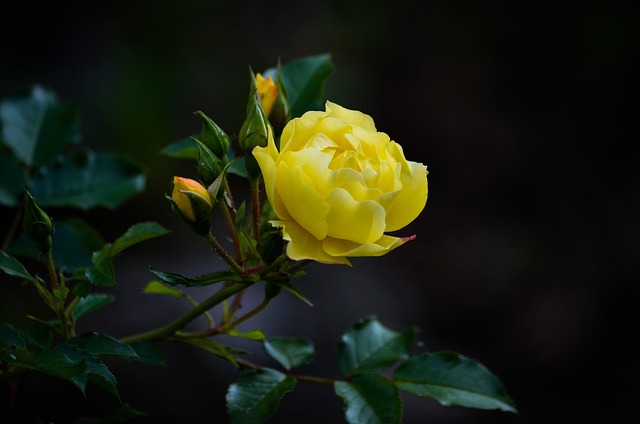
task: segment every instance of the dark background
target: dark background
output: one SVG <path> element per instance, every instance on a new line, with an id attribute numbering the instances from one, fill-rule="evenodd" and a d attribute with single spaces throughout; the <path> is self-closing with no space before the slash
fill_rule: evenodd
<path id="1" fill-rule="evenodd" d="M 144 163 L 151 173 L 146 192 L 115 212 L 96 210 L 86 216 L 111 241 L 135 222 L 156 220 L 174 231 L 171 235 L 129 250 L 116 262 L 119 284 L 113 290 L 117 302 L 88 319 L 84 327 L 122 337 L 169 321 L 185 307 L 178 300 L 139 293 L 151 277 L 145 266 L 193 276 L 221 268 L 208 249 L 172 217 L 165 199 L 172 175 L 196 176 L 192 164 L 156 155 L 163 146 L 199 131 L 199 120 L 191 113 L 199 108 L 230 133 L 237 132 L 242 122 L 251 65 L 255 72 L 308 55 L 331 53 L 336 70 L 327 85 L 327 99 L 374 116 L 377 127 L 402 145 L 408 158 L 428 165 L 430 198 L 422 215 L 403 231 L 418 238 L 384 257 L 353 260 L 353 268 L 312 264 L 298 286 L 316 304 L 312 309 L 285 293 L 245 328 L 262 327 L 269 335 L 308 336 L 314 340 L 319 356 L 304 372 L 336 377 L 333 357 L 340 335 L 358 319 L 375 313 L 385 325 L 400 331 L 418 325 L 422 350 L 456 350 L 481 362 L 500 377 L 519 407 L 520 416 L 501 412 L 444 407 L 429 399 L 405 396 L 405 423 L 510 423 L 633 422 L 637 417 L 637 351 L 631 346 L 639 331 L 634 310 L 638 293 L 637 255 L 640 241 L 637 208 L 638 173 L 633 149 L 637 116 L 630 108 L 636 99 L 634 61 L 638 59 L 635 10 L 621 2 L 505 2 L 497 3 L 344 1 L 310 2 L 128 2 L 122 5 L 81 3 L 74 7 L 26 1 L 4 4 L 0 13 L 0 98 L 19 94 L 38 82 L 80 108 L 85 143 L 97 149 L 124 151 Z M 159 367 L 111 363 L 124 401 L 150 414 L 149 422 L 224 422 L 224 392 L 237 375 L 228 363 L 185 346 L 162 345 L 168 365 Z M 109 412 L 118 402 L 99 389 L 90 386 L 86 401 L 73 389 L 45 379 L 24 381 L 15 406 L 24 412 L 47 408 L 85 413 Z M 330 387 L 300 383 L 294 392 L 286 395 L 273 423 L 342 423 L 341 403 Z M 39 302 L 32 291 L 4 278 L 0 293 L 1 317 L 20 320 Z M 273 365 L 250 343 L 256 360 Z M 248 296 L 245 307 L 260 299 L 259 289 Z"/>

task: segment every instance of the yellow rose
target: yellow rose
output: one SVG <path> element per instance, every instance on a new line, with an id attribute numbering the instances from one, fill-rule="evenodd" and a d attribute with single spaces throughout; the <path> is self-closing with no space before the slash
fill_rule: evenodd
<path id="1" fill-rule="evenodd" d="M 269 116 L 274 103 L 278 94 L 278 87 L 273 80 L 271 76 L 269 76 L 265 79 L 259 72 L 256 76 L 256 87 L 257 91 L 260 101 L 262 107 L 267 117 Z"/>
<path id="2" fill-rule="evenodd" d="M 326 263 L 351 264 L 346 257 L 381 256 L 415 237 L 395 237 L 385 234 L 405 227 L 419 215 L 426 205 L 428 190 L 426 165 L 405 160 L 401 146 L 390 139 L 388 135 L 377 131 L 372 117 L 358 111 L 350 110 L 331 102 L 326 102 L 326 111 L 311 111 L 288 122 L 282 133 L 279 152 L 271 134 L 266 147 L 257 147 L 252 151 L 263 173 L 267 197 L 279 219 L 271 223 L 282 229 L 284 239 L 288 241 L 286 254 L 293 260 L 310 259 Z"/>
<path id="3" fill-rule="evenodd" d="M 173 180 L 172 201 L 180 215 L 187 223 L 195 223 L 203 221 L 209 218 L 213 205 L 211 197 L 204 186 L 192 179 L 182 177 L 174 176 Z"/>

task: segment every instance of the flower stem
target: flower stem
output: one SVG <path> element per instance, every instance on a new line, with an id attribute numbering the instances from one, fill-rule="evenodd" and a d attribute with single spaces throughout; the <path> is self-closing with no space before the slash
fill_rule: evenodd
<path id="1" fill-rule="evenodd" d="M 53 289 L 58 289 L 59 286 L 57 274 L 54 263 L 51 248 L 46 253 L 44 259 L 46 264 L 50 279 L 51 283 Z"/>
<path id="2" fill-rule="evenodd" d="M 151 342 L 169 338 L 173 336 L 175 332 L 181 329 L 189 323 L 197 318 L 210 309 L 219 304 L 233 295 L 247 287 L 247 283 L 234 283 L 225 286 L 205 301 L 201 303 L 188 312 L 167 325 L 151 331 L 128 337 L 121 339 L 122 342 L 130 344 L 140 342 Z"/>
<path id="3" fill-rule="evenodd" d="M 332 385 L 338 380 L 327 378 L 306 375 L 288 374 L 290 376 L 298 380 L 303 381 L 320 384 L 325 384 Z M 262 369 L 263 367 L 241 358 L 235 358 L 236 362 L 246 368 L 257 370 Z"/>
<path id="4" fill-rule="evenodd" d="M 253 224 L 253 232 L 254 238 L 257 242 L 260 237 L 260 217 L 261 213 L 260 190 L 260 178 L 251 179 L 251 196 L 252 202 Z"/>
<path id="5" fill-rule="evenodd" d="M 230 232 L 234 248 L 235 261 L 239 264 L 243 263 L 242 256 L 236 226 L 234 221 L 229 210 L 229 206 L 225 204 L 221 209 L 224 218 Z"/>
<path id="6" fill-rule="evenodd" d="M 210 231 L 204 237 L 212 249 L 235 271 L 240 275 L 243 275 L 245 272 L 242 268 L 226 251 L 219 243 Z"/>

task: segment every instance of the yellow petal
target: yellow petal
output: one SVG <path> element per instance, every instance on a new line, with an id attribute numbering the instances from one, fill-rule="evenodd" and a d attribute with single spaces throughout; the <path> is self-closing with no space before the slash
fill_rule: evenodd
<path id="1" fill-rule="evenodd" d="M 400 246 L 414 237 L 400 238 L 384 235 L 374 243 L 362 244 L 354 243 L 350 241 L 327 237 L 322 243 L 324 251 L 328 254 L 336 257 L 340 256 L 357 257 L 381 256 Z"/>
<path id="2" fill-rule="evenodd" d="M 387 197 L 396 196 L 388 204 L 386 208 L 386 231 L 391 232 L 403 228 L 415 219 L 419 215 L 426 205 L 428 193 L 427 171 L 425 166 L 419 163 L 413 162 L 406 162 L 411 171 L 410 174 L 401 174 L 402 189 L 396 193 L 389 193 L 382 196 L 380 200 L 381 203 L 387 204 Z"/>
<path id="3" fill-rule="evenodd" d="M 328 228 L 327 226 L 326 217 L 329 212 L 330 207 L 315 188 L 314 183 L 302 170 L 301 165 L 294 165 L 290 167 L 287 162 L 281 161 L 276 169 L 276 196 L 279 196 L 286 210 L 293 220 L 318 239 L 326 237 Z"/>
<path id="4" fill-rule="evenodd" d="M 317 240 L 314 236 L 292 221 L 271 221 L 272 225 L 282 228 L 283 232 L 283 238 L 288 241 L 286 252 L 288 257 L 294 260 L 301 260 L 308 259 L 330 264 L 341 264 L 350 265 L 350 261 L 346 257 L 334 256 L 328 254 L 322 248 L 322 241 Z"/>
<path id="5" fill-rule="evenodd" d="M 366 201 L 358 202 L 345 190 L 339 188 L 332 191 L 326 199 L 332 208 L 326 217 L 326 221 L 328 225 L 328 231 L 327 235 L 331 237 L 337 237 L 359 243 L 371 243 L 378 239 L 383 235 L 385 228 L 385 210 L 381 205 L 374 201 Z"/>
<path id="6" fill-rule="evenodd" d="M 377 132 L 374 122 L 372 117 L 359 111 L 351 110 L 343 107 L 333 102 L 327 101 L 325 105 L 326 112 L 331 116 L 348 122 L 354 125 L 369 131 Z"/>
<path id="7" fill-rule="evenodd" d="M 276 163 L 278 156 L 278 152 L 271 132 L 269 132 L 268 145 L 265 147 L 255 147 L 252 152 L 259 165 L 264 179 L 265 191 L 270 202 L 277 216 L 283 219 L 289 219 L 290 217 L 280 198 L 275 189 L 276 185 Z"/>

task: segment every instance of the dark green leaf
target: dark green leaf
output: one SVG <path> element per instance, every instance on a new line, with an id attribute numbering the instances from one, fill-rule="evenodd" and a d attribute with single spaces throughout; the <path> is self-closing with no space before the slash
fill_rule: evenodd
<path id="1" fill-rule="evenodd" d="M 61 351 L 75 363 L 87 365 L 83 376 L 78 378 L 78 382 L 83 378 L 101 387 L 108 392 L 118 398 L 120 398 L 116 386 L 117 382 L 115 377 L 104 363 L 99 360 L 94 354 L 84 349 L 78 348 L 74 343 L 68 343 L 56 346 L 55 350 Z"/>
<path id="2" fill-rule="evenodd" d="M 192 159 L 194 160 L 198 158 L 198 150 L 195 142 L 193 138 L 188 138 L 176 142 L 162 149 L 160 153 L 174 158 L 187 159 Z"/>
<path id="3" fill-rule="evenodd" d="M 18 197 L 21 195 L 25 182 L 25 174 L 17 159 L 14 156 L 4 155 L 0 155 L 0 205 L 9 206 L 11 207 L 16 205 Z"/>
<path id="4" fill-rule="evenodd" d="M 258 424 L 265 423 L 276 411 L 283 396 L 294 388 L 296 383 L 295 379 L 273 369 L 263 368 L 243 375 L 234 383 L 230 385 L 226 398 L 228 416 L 231 424 Z"/>
<path id="5" fill-rule="evenodd" d="M 485 366 L 456 352 L 435 352 L 423 354 L 408 360 L 400 365 L 394 374 L 394 382 L 399 388 L 421 396 L 427 396 L 435 399 L 445 406 L 460 406 L 485 409 L 498 409 L 510 412 L 516 412 L 515 405 L 496 376 L 489 371 Z"/>
<path id="6" fill-rule="evenodd" d="M 86 316 L 94 311 L 110 304 L 114 301 L 114 296 L 107 294 L 90 294 L 85 297 L 80 299 L 76 305 L 72 312 L 72 317 L 75 321 L 85 316 Z"/>
<path id="7" fill-rule="evenodd" d="M 152 267 L 147 269 L 162 281 L 173 286 L 178 285 L 183 285 L 187 287 L 197 287 L 206 286 L 225 281 L 232 281 L 241 282 L 245 280 L 233 271 L 223 271 L 214 273 L 192 278 L 185 277 L 179 274 L 173 273 L 167 273 L 155 270 Z"/>
<path id="8" fill-rule="evenodd" d="M 281 337 L 279 338 L 270 338 L 263 341 L 263 347 L 268 355 L 280 363 L 287 370 L 305 365 L 313 361 L 315 354 L 313 343 L 308 338 L 287 338 Z"/>
<path id="9" fill-rule="evenodd" d="M 25 279 L 31 279 L 33 278 L 22 264 L 18 260 L 7 254 L 3 251 L 0 251 L 0 269 L 9 275 Z"/>
<path id="10" fill-rule="evenodd" d="M 170 231 L 155 222 L 145 222 L 143 223 L 139 223 L 132 226 L 112 244 L 110 251 L 110 256 L 114 256 L 127 248 L 146 240 L 167 234 Z"/>
<path id="11" fill-rule="evenodd" d="M 115 267 L 110 253 L 111 249 L 111 244 L 107 244 L 100 250 L 94 253 L 92 257 L 92 262 L 94 263 L 94 267 L 86 269 L 85 276 L 90 283 L 97 286 L 105 287 L 109 287 L 116 284 L 115 275 Z"/>
<path id="12" fill-rule="evenodd" d="M 6 346 L 10 348 L 26 348 L 25 341 L 20 332 L 11 325 L 6 323 L 0 322 L 0 346 Z"/>
<path id="13" fill-rule="evenodd" d="M 78 218 L 72 218 L 66 221 L 56 222 L 53 237 L 53 242 L 55 246 L 53 250 L 53 254 L 55 262 L 58 266 L 74 269 L 80 267 L 91 266 L 92 252 L 101 248 L 105 243 L 101 235 L 86 222 Z"/>
<path id="14" fill-rule="evenodd" d="M 146 178 L 142 167 L 131 159 L 125 156 L 105 153 L 82 152 L 64 158 L 60 163 L 52 164 L 42 173 L 34 176 L 29 184 L 29 188 L 41 207 L 75 207 L 86 210 L 101 206 L 113 209 L 143 190 Z"/>
<path id="15" fill-rule="evenodd" d="M 337 363 L 339 371 L 346 376 L 351 376 L 359 373 L 384 369 L 391 366 L 399 360 L 408 358 L 416 338 L 416 330 L 412 329 L 402 333 L 391 330 L 382 325 L 375 317 L 368 317 L 357 322 L 348 332 L 344 334 L 338 348 Z"/>
<path id="16" fill-rule="evenodd" d="M 66 145 L 78 142 L 80 138 L 79 119 L 76 109 L 68 105 L 59 103 L 54 93 L 37 86 L 32 89 L 31 96 L 13 100 L 7 100 L 0 104 L 0 121 L 2 125 L 2 137 L 7 145 L 21 161 L 29 166 L 38 166 L 47 164 L 54 160 Z"/>
<path id="17" fill-rule="evenodd" d="M 139 342 L 130 344 L 130 347 L 134 350 L 137 355 L 137 358 L 131 358 L 130 361 L 142 363 L 148 365 L 164 365 L 164 359 L 159 349 L 151 344 L 143 342 Z"/>
<path id="18" fill-rule="evenodd" d="M 35 324 L 29 327 L 20 329 L 20 334 L 27 344 L 31 345 L 43 350 L 51 348 L 53 340 L 53 336 L 51 327 L 43 323 L 36 322 Z"/>
<path id="19" fill-rule="evenodd" d="M 327 79 L 334 72 L 333 63 L 329 54 L 324 54 L 320 55 L 307 57 L 285 64 L 280 69 L 282 81 L 285 87 L 292 118 L 298 117 L 307 111 L 324 109 L 325 95 L 325 84 Z M 272 68 L 264 72 L 265 76 L 271 75 L 275 82 L 277 75 L 277 68 Z"/>
<path id="20" fill-rule="evenodd" d="M 108 335 L 95 332 L 89 332 L 76 337 L 69 342 L 70 345 L 74 345 L 89 352 L 98 358 L 105 356 L 116 356 L 131 361 L 138 359 L 137 353 L 132 349 L 130 345 L 124 343 Z"/>
<path id="21" fill-rule="evenodd" d="M 246 167 L 245 158 L 240 156 L 238 159 L 232 162 L 229 167 L 227 172 L 244 178 L 250 178 Z"/>
<path id="22" fill-rule="evenodd" d="M 33 358 L 33 367 L 37 370 L 68 381 L 72 383 L 84 393 L 85 388 L 88 380 L 88 366 L 81 353 L 72 354 L 73 358 L 69 358 L 69 352 L 73 349 L 68 346 L 58 345 L 55 348 L 41 352 Z"/>
<path id="23" fill-rule="evenodd" d="M 337 395 L 343 399 L 345 406 L 345 417 L 348 423 L 353 424 L 392 424 L 401 422 L 402 414 L 402 402 L 397 389 L 387 378 L 379 374 L 364 374 L 355 377 L 349 381 L 339 381 L 334 383 L 334 389 Z"/>

